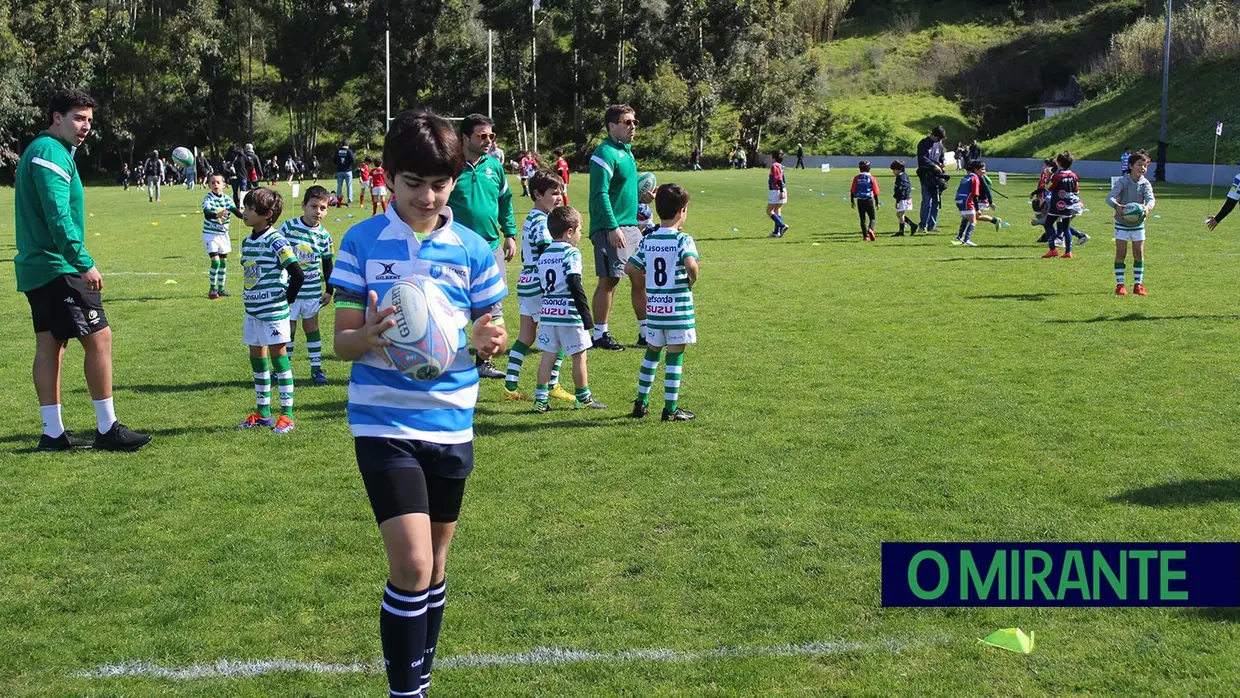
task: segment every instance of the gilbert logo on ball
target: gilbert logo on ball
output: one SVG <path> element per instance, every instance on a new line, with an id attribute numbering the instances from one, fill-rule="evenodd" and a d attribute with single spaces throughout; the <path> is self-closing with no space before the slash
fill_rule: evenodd
<path id="1" fill-rule="evenodd" d="M 395 308 L 391 317 L 396 323 L 382 335 L 393 343 L 383 348 L 386 356 L 398 370 L 416 380 L 434 380 L 447 370 L 457 354 L 459 344 L 460 326 L 456 311 L 441 288 L 432 280 L 417 276 L 411 276 L 395 282 L 383 296 L 380 308 Z"/>

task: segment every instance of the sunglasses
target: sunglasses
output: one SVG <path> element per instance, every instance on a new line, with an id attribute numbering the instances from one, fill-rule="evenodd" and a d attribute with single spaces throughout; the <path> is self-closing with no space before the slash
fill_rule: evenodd
<path id="1" fill-rule="evenodd" d="M 626 119 L 619 122 L 621 125 L 628 126 L 638 127 L 641 123 L 636 119 Z"/>
<path id="2" fill-rule="evenodd" d="M 482 141 L 487 142 L 493 142 L 497 140 L 497 137 L 495 133 L 483 133 L 481 134 L 475 134 L 475 137 Z"/>

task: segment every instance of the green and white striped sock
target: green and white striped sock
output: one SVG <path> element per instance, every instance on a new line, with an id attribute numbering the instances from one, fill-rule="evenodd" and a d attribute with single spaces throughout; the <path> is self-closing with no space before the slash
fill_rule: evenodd
<path id="1" fill-rule="evenodd" d="M 1126 264 L 1123 262 L 1115 262 L 1114 267 L 1115 278 L 1117 286 L 1125 285 Z"/>
<path id="2" fill-rule="evenodd" d="M 508 351 L 508 362 L 505 381 L 505 388 L 510 391 L 515 391 L 518 386 L 520 374 L 525 357 L 529 350 L 529 346 L 518 339 Z"/>
<path id="3" fill-rule="evenodd" d="M 552 370 L 549 382 L 550 387 L 558 385 L 558 382 L 561 365 L 566 355 L 562 350 L 557 355 L 557 357 L 553 364 Z"/>
<path id="4" fill-rule="evenodd" d="M 592 394 L 587 384 L 576 388 L 576 401 L 583 404 L 589 404 L 592 400 Z"/>
<path id="5" fill-rule="evenodd" d="M 227 259 L 222 257 L 218 259 L 217 280 L 217 289 L 223 290 L 225 286 L 227 263 Z"/>
<path id="6" fill-rule="evenodd" d="M 321 352 L 322 348 L 321 331 L 306 332 L 306 347 L 309 360 L 311 367 L 321 367 Z"/>
<path id="7" fill-rule="evenodd" d="M 1134 261 L 1134 284 L 1143 284 L 1144 268 L 1144 263 L 1142 259 L 1141 261 Z"/>
<path id="8" fill-rule="evenodd" d="M 684 359 L 684 352 L 673 353 L 669 351 L 666 356 L 665 377 L 665 409 L 669 412 L 674 412 L 678 406 L 678 397 L 680 389 L 683 363 Z"/>
<path id="9" fill-rule="evenodd" d="M 639 371 L 637 400 L 644 404 L 649 402 L 649 394 L 660 359 L 662 351 L 662 349 L 653 349 L 647 348 Z"/>
<path id="10" fill-rule="evenodd" d="M 539 384 L 536 386 L 535 397 L 535 401 L 538 402 L 544 403 L 548 402 L 550 389 L 547 384 Z"/>
<path id="11" fill-rule="evenodd" d="M 255 385 L 257 413 L 264 417 L 270 417 L 271 378 L 268 359 L 264 357 L 250 357 Z"/>
<path id="12" fill-rule="evenodd" d="M 285 356 L 272 356 L 272 364 L 276 379 L 279 393 L 279 400 L 282 414 L 292 419 L 293 415 L 294 393 L 294 381 L 289 358 Z"/>
<path id="13" fill-rule="evenodd" d="M 210 290 L 215 290 L 219 288 L 218 283 L 218 279 L 219 263 L 217 259 L 211 257 L 209 265 L 209 286 Z"/>

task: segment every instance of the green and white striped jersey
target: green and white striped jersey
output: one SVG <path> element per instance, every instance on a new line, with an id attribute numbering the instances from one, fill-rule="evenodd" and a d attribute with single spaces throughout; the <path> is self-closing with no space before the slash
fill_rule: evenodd
<path id="1" fill-rule="evenodd" d="M 256 318 L 269 321 L 287 319 L 290 315 L 287 297 L 288 276 L 285 268 L 298 261 L 292 246 L 275 228 L 270 228 L 259 237 L 247 236 L 242 242 L 241 260 L 244 273 L 243 303 L 246 313 Z"/>
<path id="2" fill-rule="evenodd" d="M 543 298 L 539 322 L 548 324 L 585 326 L 577 309 L 568 284 L 568 276 L 573 274 L 581 275 L 583 266 L 581 251 L 564 240 L 554 241 L 540 254 L 537 264 L 538 277 L 543 283 Z"/>
<path id="3" fill-rule="evenodd" d="M 540 256 L 553 241 L 547 226 L 547 213 L 535 208 L 528 215 L 524 223 L 520 239 L 523 267 L 518 281 L 517 290 L 519 298 L 536 298 L 544 294 L 538 271 L 538 261 Z"/>
<path id="4" fill-rule="evenodd" d="M 299 216 L 284 222 L 279 232 L 294 248 L 294 253 L 305 275 L 304 282 L 296 300 L 307 300 L 320 298 L 323 291 L 322 268 L 322 259 L 334 257 L 332 236 L 321 224 L 310 228 Z"/>
<path id="5" fill-rule="evenodd" d="M 221 210 L 225 213 L 221 220 L 216 220 L 213 216 L 210 220 L 204 218 L 203 229 L 204 234 L 218 234 L 229 235 L 230 229 L 231 211 L 235 208 L 232 199 L 228 196 L 223 194 L 217 195 L 209 191 L 202 201 L 201 208 L 204 213 L 218 214 Z"/>
<path id="6" fill-rule="evenodd" d="M 647 294 L 647 326 L 652 329 L 665 330 L 682 330 L 695 328 L 695 320 L 693 296 L 688 281 L 684 260 L 699 257 L 695 242 L 691 236 L 681 231 L 661 227 L 642 239 L 635 252 L 628 260 L 633 266 L 645 273 L 645 283 Z"/>

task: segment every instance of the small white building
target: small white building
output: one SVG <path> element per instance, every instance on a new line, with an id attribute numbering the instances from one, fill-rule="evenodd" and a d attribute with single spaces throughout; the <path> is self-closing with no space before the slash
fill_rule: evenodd
<path id="1" fill-rule="evenodd" d="M 1050 88 L 1044 91 L 1040 103 L 1027 106 L 1027 123 L 1061 114 L 1078 106 L 1084 100 L 1084 94 L 1077 82 L 1075 77 L 1071 77 L 1066 84 L 1056 88 Z"/>

